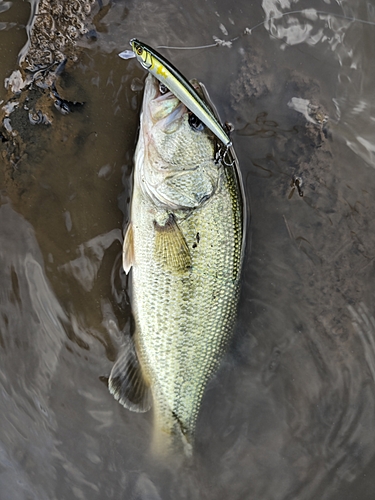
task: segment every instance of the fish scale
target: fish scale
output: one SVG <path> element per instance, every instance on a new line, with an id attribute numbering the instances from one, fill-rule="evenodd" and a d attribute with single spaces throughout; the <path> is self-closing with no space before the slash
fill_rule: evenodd
<path id="1" fill-rule="evenodd" d="M 189 435 L 187 439 L 192 442 L 201 399 L 205 385 L 216 368 L 232 331 L 239 288 L 238 275 L 238 265 L 243 232 L 234 230 L 232 199 L 223 182 L 222 189 L 201 208 L 180 224 L 189 247 L 193 250 L 197 232 L 201 235 L 196 252 L 192 251 L 192 269 L 182 276 L 176 276 L 166 273 L 158 262 L 150 261 L 154 243 L 150 234 L 154 215 L 149 213 L 147 201 L 134 202 L 133 209 L 142 219 L 139 225 L 143 230 L 134 234 L 137 251 L 137 266 L 133 270 L 134 313 L 139 333 L 137 337 L 138 353 L 147 379 L 156 381 L 154 393 L 156 419 L 173 434 L 180 435 L 180 430 L 173 414 L 177 415 Z M 145 315 L 148 322 L 142 321 Z"/>
<path id="2" fill-rule="evenodd" d="M 143 380 L 151 392 L 154 417 L 154 450 L 165 453 L 182 446 L 187 454 L 191 453 L 200 405 L 207 382 L 217 369 L 233 330 L 238 299 L 243 248 L 243 200 L 238 173 L 233 165 L 227 166 L 221 162 L 215 163 L 215 139 L 208 129 L 198 132 L 190 127 L 186 108 L 172 130 L 159 128 L 159 119 L 152 123 L 152 113 L 157 103 L 163 104 L 163 100 L 157 101 L 157 82 L 150 74 L 146 81 L 140 133 L 135 156 L 135 170 L 131 212 L 131 227 L 132 305 L 136 328 L 133 338 Z M 204 181 L 201 196 L 207 189 L 207 198 L 201 203 L 197 199 L 188 207 L 178 205 L 194 199 L 193 192 L 181 194 L 174 183 L 167 184 L 167 179 L 181 174 L 186 176 L 185 189 L 192 190 L 194 185 L 188 178 L 199 173 Z M 120 396 L 121 389 L 112 387 L 112 393 L 128 408 L 125 388 Z M 153 151 L 155 159 L 159 147 L 162 151 L 154 165 L 148 151 Z M 188 258 L 186 266 L 178 263 L 180 254 Z M 160 185 L 164 188 L 161 202 L 158 197 Z M 130 240 L 125 237 L 125 255 Z M 161 240 L 163 251 L 156 252 Z M 171 199 L 170 207 L 165 203 L 165 199 Z M 177 242 L 174 252 L 168 250 Z M 139 412 L 149 408 L 146 403 Z M 147 149 L 152 141 L 152 149 Z"/>

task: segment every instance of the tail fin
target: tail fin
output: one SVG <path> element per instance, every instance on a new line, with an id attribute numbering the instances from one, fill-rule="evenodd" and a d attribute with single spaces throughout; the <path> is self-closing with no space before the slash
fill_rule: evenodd
<path id="1" fill-rule="evenodd" d="M 111 394 L 126 408 L 132 411 L 141 413 L 150 410 L 152 403 L 151 391 L 149 387 L 146 383 L 143 377 L 141 367 L 137 356 L 132 338 L 128 337 L 120 355 L 113 367 L 108 382 L 108 387 Z"/>

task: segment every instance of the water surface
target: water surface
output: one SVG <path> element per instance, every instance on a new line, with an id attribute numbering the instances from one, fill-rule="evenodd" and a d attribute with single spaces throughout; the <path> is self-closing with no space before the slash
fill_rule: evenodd
<path id="1" fill-rule="evenodd" d="M 36 125 L 23 156 L 12 165 L 2 156 L 0 223 L 0 403 L 2 422 L 0 433 L 0 499 L 210 499 L 325 500 L 374 499 L 375 435 L 374 203 L 375 127 L 373 54 L 375 26 L 314 12 L 308 2 L 259 2 L 171 1 L 145 2 L 135 1 L 97 5 L 93 19 L 95 35 L 81 39 L 78 59 L 61 77 L 60 84 L 67 98 L 85 103 L 66 116 L 54 110 L 52 126 Z M 235 127 L 233 138 L 251 208 L 251 219 L 237 327 L 231 347 L 218 374 L 207 387 L 198 424 L 195 462 L 191 466 L 172 468 L 149 458 L 151 415 L 128 412 L 110 396 L 105 383 L 123 337 L 133 329 L 127 282 L 120 263 L 122 229 L 129 216 L 132 163 L 145 73 L 135 60 L 123 61 L 117 55 L 134 35 L 152 45 L 192 46 L 212 43 L 212 36 L 227 40 L 264 21 L 262 25 L 230 46 L 196 50 L 164 50 L 164 54 L 188 77 L 203 80 L 224 121 L 230 121 Z M 27 39 L 30 5 L 20 0 L 0 3 L 0 56 L 1 82 L 17 68 L 17 57 Z M 375 22 L 375 6 L 363 0 L 356 2 L 314 2 L 314 9 Z M 300 178 L 303 197 L 293 185 L 294 178 Z M 303 14 L 281 15 L 298 9 L 311 9 Z M 0 85 L 0 100 L 9 96 Z"/>

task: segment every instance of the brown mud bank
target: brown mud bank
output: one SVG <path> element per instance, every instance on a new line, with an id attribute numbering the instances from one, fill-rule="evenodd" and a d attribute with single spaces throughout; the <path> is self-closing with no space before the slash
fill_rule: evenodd
<path id="1" fill-rule="evenodd" d="M 30 2 L 31 11 L 27 29 L 28 40 L 19 55 L 17 68 L 5 80 L 5 86 L 8 92 L 0 110 L 0 153 L 5 165 L 3 173 L 5 183 L 9 191 L 21 195 L 38 172 L 37 166 L 48 148 L 54 144 L 63 142 L 67 148 L 73 149 L 78 133 L 71 134 L 69 120 L 60 120 L 58 115 L 67 115 L 73 112 L 82 110 L 88 97 L 83 87 L 75 78 L 74 73 L 75 67 L 79 62 L 83 49 L 79 44 L 82 38 L 96 40 L 95 22 L 100 14 L 100 7 L 96 0 L 70 0 L 66 1 L 56 0 L 34 0 Z"/>

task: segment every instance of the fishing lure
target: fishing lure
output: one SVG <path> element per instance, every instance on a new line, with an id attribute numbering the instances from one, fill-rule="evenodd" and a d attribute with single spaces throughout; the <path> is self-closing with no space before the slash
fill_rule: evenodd
<path id="1" fill-rule="evenodd" d="M 194 88 L 186 78 L 170 63 L 154 49 L 134 38 L 130 41 L 134 54 L 141 65 L 163 84 L 203 123 L 208 127 L 223 144 L 227 150 L 232 144 L 228 135 L 207 105 L 198 94 Z"/>

